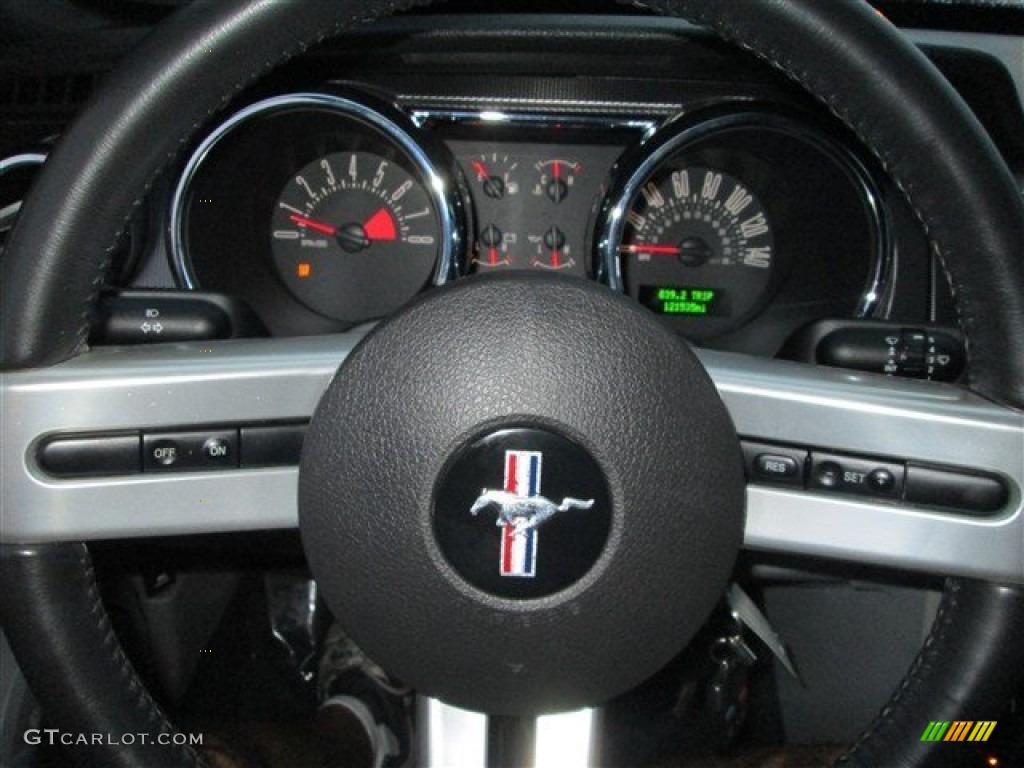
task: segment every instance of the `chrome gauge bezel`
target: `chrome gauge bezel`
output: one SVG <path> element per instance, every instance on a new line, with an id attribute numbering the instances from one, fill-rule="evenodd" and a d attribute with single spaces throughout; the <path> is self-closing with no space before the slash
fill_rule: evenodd
<path id="1" fill-rule="evenodd" d="M 429 99 L 421 95 L 403 96 L 415 124 L 439 136 L 457 140 L 460 133 L 473 131 L 505 146 L 502 151 L 509 150 L 519 144 L 530 146 L 529 135 L 549 134 L 536 140 L 537 144 L 592 144 L 614 146 L 618 155 L 651 136 L 666 118 L 678 111 L 678 105 L 635 102 L 568 102 L 544 101 L 549 112 L 532 111 L 537 106 L 515 100 L 495 105 L 496 109 L 460 109 L 422 106 Z M 593 228 L 596 213 L 605 197 L 608 184 L 603 171 L 598 178 L 598 190 L 591 200 L 584 224 L 585 233 L 582 263 L 587 279 L 594 279 Z M 472 209 L 472 224 L 478 227 L 483 224 L 472 192 L 471 172 L 463 169 L 467 190 L 466 195 L 467 207 Z M 477 232 L 470 227 L 465 248 L 466 262 L 460 265 L 459 277 L 471 275 L 471 258 Z M 612 107 L 623 110 L 621 114 L 600 111 Z M 603 141 L 594 141 L 594 136 L 605 134 Z M 517 111 L 528 106 L 529 111 Z"/>
<path id="2" fill-rule="evenodd" d="M 661 165 L 689 146 L 735 128 L 759 128 L 777 131 L 807 144 L 837 164 L 856 186 L 867 215 L 872 238 L 867 280 L 854 314 L 859 318 L 884 316 L 886 309 L 885 299 L 895 265 L 892 226 L 879 184 L 867 166 L 852 149 L 809 124 L 807 116 L 792 116 L 774 107 L 744 106 L 726 109 L 700 110 L 680 115 L 668 121 L 637 146 L 626 152 L 610 173 L 608 193 L 596 216 L 594 256 L 596 277 L 614 290 L 625 294 L 626 289 L 618 246 L 624 236 L 627 213 L 639 195 L 643 185 Z"/>
<path id="3" fill-rule="evenodd" d="M 0 179 L 20 169 L 31 168 L 41 168 L 47 158 L 47 154 L 42 152 L 24 152 L 0 159 Z M 0 232 L 5 225 L 8 230 L 11 229 L 20 211 L 21 205 L 29 184 L 26 184 L 24 189 L 20 190 L 20 198 L 10 203 L 0 211 Z"/>
<path id="4" fill-rule="evenodd" d="M 435 286 L 443 284 L 456 275 L 458 262 L 465 242 L 466 216 L 455 163 L 448 158 L 445 150 L 422 131 L 401 108 L 369 93 L 296 92 L 274 96 L 254 103 L 236 112 L 210 132 L 188 158 L 172 195 L 167 230 L 168 250 L 173 274 L 180 288 L 197 291 L 200 287 L 188 250 L 186 206 L 193 183 L 210 156 L 242 126 L 277 113 L 305 109 L 332 112 L 343 118 L 355 120 L 381 133 L 404 153 L 421 179 L 438 216 L 441 238 L 438 256 L 431 282 Z"/>

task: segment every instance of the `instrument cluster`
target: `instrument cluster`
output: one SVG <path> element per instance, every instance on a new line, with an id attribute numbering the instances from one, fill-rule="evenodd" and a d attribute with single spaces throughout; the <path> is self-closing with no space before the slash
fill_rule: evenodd
<path id="1" fill-rule="evenodd" d="M 822 316 L 870 316 L 883 302 L 893 259 L 888 220 L 874 172 L 848 141 L 806 113 L 756 103 L 710 106 L 667 119 L 640 114 L 620 116 L 441 111 L 398 106 L 377 94 L 351 88 L 275 96 L 248 106 L 221 123 L 191 154 L 177 182 L 170 213 L 169 250 L 179 286 L 229 293 L 249 303 L 273 334 L 292 335 L 334 332 L 388 315 L 423 291 L 457 279 L 500 270 L 535 270 L 599 281 L 648 307 L 676 332 L 701 344 L 748 351 L 775 346 L 798 324 Z"/>

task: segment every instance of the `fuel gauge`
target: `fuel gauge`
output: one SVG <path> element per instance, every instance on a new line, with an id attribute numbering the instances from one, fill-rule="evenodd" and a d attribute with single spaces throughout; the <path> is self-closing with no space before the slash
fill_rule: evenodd
<path id="1" fill-rule="evenodd" d="M 518 195 L 520 187 L 514 175 L 519 164 L 512 160 L 506 155 L 492 153 L 475 157 L 470 160 L 470 165 L 475 184 L 482 190 L 485 196 L 494 200 L 500 200 Z"/>

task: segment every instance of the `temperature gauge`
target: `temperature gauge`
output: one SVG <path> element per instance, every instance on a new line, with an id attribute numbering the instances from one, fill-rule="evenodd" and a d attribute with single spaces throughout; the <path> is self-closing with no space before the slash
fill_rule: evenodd
<path id="1" fill-rule="evenodd" d="M 576 183 L 577 177 L 582 173 L 583 167 L 581 163 L 562 159 L 550 159 L 536 164 L 535 169 L 540 176 L 531 193 L 536 196 L 543 196 L 555 204 L 561 204 L 569 195 Z"/>

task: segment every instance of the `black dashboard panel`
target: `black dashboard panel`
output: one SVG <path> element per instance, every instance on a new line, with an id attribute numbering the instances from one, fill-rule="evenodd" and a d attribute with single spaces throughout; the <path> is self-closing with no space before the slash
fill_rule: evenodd
<path id="1" fill-rule="evenodd" d="M 592 20 L 524 20 L 516 34 L 488 29 L 484 20 L 463 18 L 428 33 L 407 17 L 361 35 L 344 50 L 318 48 L 224 112 L 220 125 L 253 102 L 292 93 L 342 92 L 371 104 L 393 103 L 408 119 L 411 140 L 429 149 L 432 167 L 424 173 L 442 179 L 447 204 L 464 209 L 465 219 L 448 261 L 435 263 L 433 279 L 420 284 L 425 289 L 477 273 L 503 269 L 545 270 L 599 281 L 646 304 L 681 334 L 704 345 L 771 356 L 798 327 L 821 317 L 885 316 L 893 309 L 896 253 L 914 270 L 913 232 L 899 244 L 900 201 L 858 143 L 802 96 L 761 67 L 684 25 L 646 25 L 642 19 L 617 19 L 614 29 Z M 170 240 L 180 286 L 242 295 L 275 335 L 331 332 L 384 316 L 396 306 L 385 301 L 353 311 L 328 305 L 332 294 L 343 302 L 346 285 L 320 291 L 318 301 L 304 300 L 292 274 L 279 268 L 277 236 L 297 238 L 296 249 L 333 248 L 334 258 L 370 262 L 377 244 L 355 254 L 346 251 L 338 233 L 361 222 L 339 210 L 337 221 L 320 221 L 307 210 L 287 215 L 320 228 L 318 238 L 308 238 L 250 212 L 245 247 L 207 225 L 203 237 L 183 236 Z M 232 149 L 229 162 L 201 145 L 209 172 L 195 192 L 180 189 L 171 228 L 193 219 L 188 205 L 210 197 L 202 190 L 235 188 L 268 199 L 314 158 L 336 152 L 336 162 L 354 162 L 355 145 L 300 133 L 276 136 L 262 148 Z M 667 218 L 652 225 L 641 244 L 635 232 L 655 186 L 670 196 Z M 690 199 L 669 182 L 673 171 L 708 183 Z M 295 268 L 317 275 L 311 261 L 296 256 Z M 291 167 L 265 174 L 292 156 Z M 259 179 L 273 174 L 274 191 Z M 361 299 L 375 292 L 363 287 L 356 290 Z"/>
<path id="2" fill-rule="evenodd" d="M 637 130 L 619 128 L 614 122 L 595 119 L 588 123 L 543 116 L 485 115 L 474 114 L 432 116 L 437 131 L 452 150 L 467 181 L 474 212 L 475 229 L 463 263 L 466 274 L 506 269 L 539 269 L 586 277 L 595 274 L 591 248 L 593 211 L 616 160 L 627 144 L 637 141 Z M 545 124 L 550 120 L 558 124 L 556 128 Z"/>
<path id="3" fill-rule="evenodd" d="M 220 126 L 253 103 L 287 94 L 348 92 L 398 107 L 416 143 L 431 147 L 432 164 L 449 179 L 447 199 L 464 210 L 450 254 L 412 279 L 412 293 L 486 270 L 516 268 L 556 271 L 601 281 L 660 312 L 669 325 L 698 344 L 762 355 L 774 355 L 799 326 L 824 317 L 868 316 L 906 322 L 955 321 L 948 290 L 930 258 L 925 237 L 880 169 L 824 110 L 758 63 L 682 23 L 650 16 L 594 15 L 520 14 L 500 18 L 438 13 L 404 15 L 367 29 L 341 46 L 329 43 L 312 49 L 235 100 L 203 127 L 151 194 L 148 227 L 135 223 L 127 267 L 111 278 L 112 287 L 172 288 L 190 285 L 231 294 L 249 303 L 274 335 L 331 333 L 384 315 L 411 295 L 408 286 L 382 302 L 369 301 L 391 287 L 349 290 L 372 306 L 351 312 L 332 307 L 333 289 L 312 300 L 276 262 L 271 207 L 307 163 L 327 156 L 306 138 L 277 135 L 262 154 L 229 158 L 212 191 L 234 195 L 248 219 L 207 226 L 214 236 L 173 272 L 175 244 L 168 238 L 170 199 L 192 152 Z M 626 201 L 623 188 L 673 125 L 699 126 L 722 116 L 761 114 L 787 123 L 777 140 L 694 140 L 663 176 L 648 179 L 665 192 L 675 171 L 692 169 L 695 179 L 722 177 L 722 205 L 752 196 L 755 213 L 764 213 L 770 234 L 741 255 L 748 277 L 770 262 L 766 279 L 720 279 L 707 264 L 690 278 L 678 265 L 684 240 L 690 258 L 715 251 L 717 235 L 649 243 L 626 231 L 622 243 L 608 243 L 608 217 L 618 206 L 624 216 L 648 204 L 639 188 Z M 997 60 L 932 44 L 927 50 L 958 84 L 997 83 L 1005 96 L 1014 85 Z M 51 76 L 34 91 L 19 82 L 8 117 L 10 140 L 32 128 L 20 115 L 44 114 L 47 135 L 80 94 L 83 75 L 67 80 L 59 109 L 30 110 L 28 93 L 44 96 L 65 81 Z M 967 94 L 1011 161 L 1019 156 L 1020 110 L 1017 100 L 998 106 L 975 88 Z M 74 46 L 55 61 L 14 61 L 5 71 L 103 71 L 102 55 L 94 49 L 76 67 Z M 612 246 L 659 246 L 670 259 L 650 259 L 669 274 L 630 280 L 636 265 Z M 803 137 L 827 146 L 836 163 L 804 150 L 790 151 Z M 116 36 L 110 55 L 131 46 L 128 29 Z M 322 247 L 329 238 L 322 231 L 309 240 Z M 746 218 L 718 227 L 740 231 Z M 675 224 L 655 220 L 671 236 Z M 288 269 L 306 269 L 297 255 Z M 679 202 L 682 216 L 696 203 Z M 197 275 L 185 280 L 194 257 Z"/>

